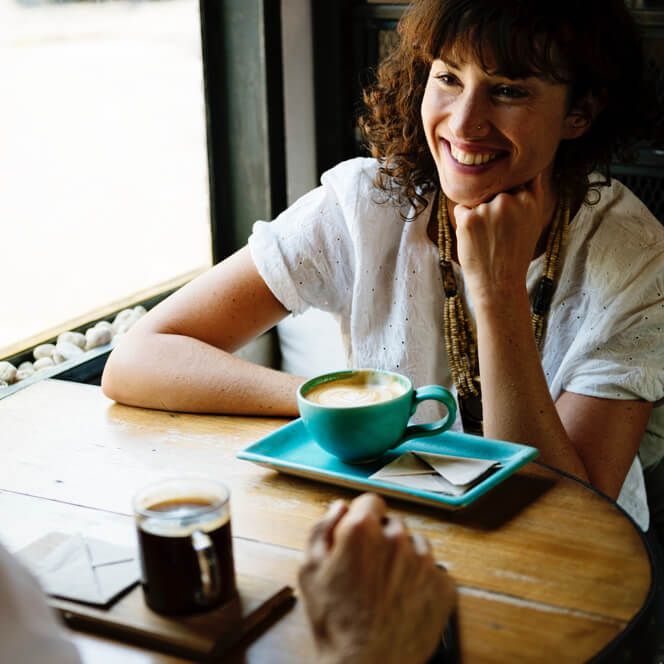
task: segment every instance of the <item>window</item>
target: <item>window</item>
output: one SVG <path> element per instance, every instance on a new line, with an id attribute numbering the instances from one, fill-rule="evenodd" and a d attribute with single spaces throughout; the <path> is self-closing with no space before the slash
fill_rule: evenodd
<path id="1" fill-rule="evenodd" d="M 199 8 L 197 0 L 118 0 L 65 2 L 54 0 L 4 0 L 0 5 L 0 80 L 4 81 L 0 113 L 0 219 L 2 255 L 2 287 L 0 291 L 0 354 L 1 358 L 190 279 L 211 264 L 210 220 Z"/>

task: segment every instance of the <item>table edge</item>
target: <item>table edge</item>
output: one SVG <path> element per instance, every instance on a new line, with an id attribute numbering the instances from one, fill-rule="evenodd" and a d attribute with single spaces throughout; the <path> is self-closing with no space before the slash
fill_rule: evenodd
<path id="1" fill-rule="evenodd" d="M 657 573 L 655 553 L 646 532 L 644 532 L 629 513 L 613 499 L 602 491 L 584 480 L 568 472 L 538 460 L 532 460 L 533 463 L 548 469 L 576 482 L 591 490 L 618 509 L 630 523 L 639 536 L 647 554 L 650 568 L 650 583 L 648 592 L 643 603 L 639 609 L 616 637 L 608 643 L 588 661 L 588 664 L 605 661 L 612 661 L 606 659 L 617 652 L 632 636 L 637 629 L 642 626 L 642 622 L 647 613 L 652 610 L 657 592 Z"/>

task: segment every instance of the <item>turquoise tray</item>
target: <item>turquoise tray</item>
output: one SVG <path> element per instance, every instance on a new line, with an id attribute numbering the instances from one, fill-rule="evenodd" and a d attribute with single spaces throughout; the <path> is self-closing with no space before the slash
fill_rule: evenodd
<path id="1" fill-rule="evenodd" d="M 362 465 L 347 464 L 321 449 L 308 434 L 301 419 L 297 419 L 240 451 L 236 457 L 285 473 L 364 491 L 370 491 L 402 499 L 452 510 L 466 507 L 539 455 L 538 449 L 532 447 L 455 432 L 448 432 L 428 437 L 412 439 L 389 451 L 377 461 Z M 500 467 L 461 496 L 454 496 L 423 491 L 392 484 L 385 480 L 372 480 L 368 477 L 394 459 L 409 450 L 494 460 L 500 462 Z"/>

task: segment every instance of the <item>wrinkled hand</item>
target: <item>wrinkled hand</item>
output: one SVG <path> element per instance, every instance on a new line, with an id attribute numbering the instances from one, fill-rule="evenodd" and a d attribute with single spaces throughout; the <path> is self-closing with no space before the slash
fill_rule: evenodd
<path id="1" fill-rule="evenodd" d="M 364 494 L 353 501 L 348 508 L 341 500 L 333 503 L 324 518 L 314 526 L 299 575 L 300 585 L 320 656 L 319 662 L 353 664 L 394 664 L 426 662 L 437 646 L 446 623 L 456 604 L 456 587 L 451 577 L 435 566 L 428 540 L 419 534 L 410 534 L 400 519 L 387 516 L 384 501 L 373 494 Z"/>
<path id="2" fill-rule="evenodd" d="M 524 289 L 528 267 L 535 254 L 538 241 L 554 210 L 547 208 L 542 181 L 543 175 L 539 174 L 533 180 L 514 190 L 499 193 L 489 201 L 470 209 L 457 204 L 454 208 L 456 224 L 457 251 L 459 262 L 463 270 L 467 286 L 474 300 L 484 298 L 488 300 L 514 292 L 518 288 Z"/>

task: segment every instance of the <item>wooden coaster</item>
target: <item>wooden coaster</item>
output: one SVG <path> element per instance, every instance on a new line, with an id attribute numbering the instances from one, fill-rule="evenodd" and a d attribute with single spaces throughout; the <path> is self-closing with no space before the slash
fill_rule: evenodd
<path id="1" fill-rule="evenodd" d="M 145 647 L 200 661 L 215 660 L 261 622 L 294 601 L 293 588 L 273 580 L 239 573 L 236 577 L 239 596 L 217 609 L 191 616 L 162 616 L 152 611 L 145 603 L 141 585 L 136 585 L 108 608 L 104 608 L 49 596 L 48 604 L 61 613 L 66 623 L 73 629 L 92 632 Z"/>

